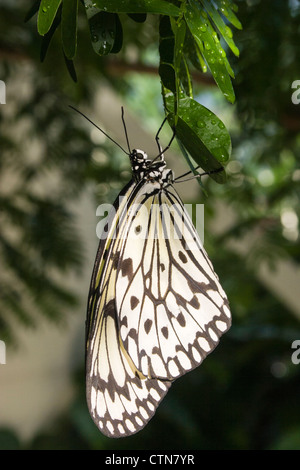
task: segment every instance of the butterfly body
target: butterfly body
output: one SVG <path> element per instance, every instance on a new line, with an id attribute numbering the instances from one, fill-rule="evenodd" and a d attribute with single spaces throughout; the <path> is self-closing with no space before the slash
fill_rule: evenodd
<path id="1" fill-rule="evenodd" d="M 101 239 L 93 272 L 89 296 L 86 335 L 87 342 L 86 361 L 87 400 L 91 416 L 101 431 L 111 437 L 120 437 L 132 434 L 143 428 L 155 412 L 158 405 L 175 379 L 198 366 L 217 344 L 221 335 L 230 327 L 230 313 L 227 299 L 188 214 L 173 185 L 174 180 L 173 171 L 167 168 L 162 154 L 150 161 L 144 151 L 134 150 L 129 154 L 133 178 L 120 194 L 108 219 L 105 238 Z"/>

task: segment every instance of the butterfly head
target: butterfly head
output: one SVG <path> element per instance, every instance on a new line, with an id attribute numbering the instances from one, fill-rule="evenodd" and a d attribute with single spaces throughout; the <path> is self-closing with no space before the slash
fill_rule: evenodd
<path id="1" fill-rule="evenodd" d="M 149 160 L 147 154 L 143 151 L 138 149 L 134 149 L 130 154 L 130 158 L 133 175 L 137 182 L 142 180 L 155 181 L 162 183 L 165 182 L 165 171 L 166 163 L 162 157 L 160 160 L 155 161 Z"/>

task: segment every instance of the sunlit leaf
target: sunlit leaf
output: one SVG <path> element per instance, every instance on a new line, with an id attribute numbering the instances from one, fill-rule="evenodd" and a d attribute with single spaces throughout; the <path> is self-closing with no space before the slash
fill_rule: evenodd
<path id="1" fill-rule="evenodd" d="M 242 30 L 242 25 L 241 23 L 233 11 L 237 11 L 238 9 L 237 5 L 233 3 L 229 3 L 226 5 L 224 5 L 224 0 L 215 0 L 215 2 L 221 12 L 227 19 L 230 23 L 238 29 Z"/>
<path id="2" fill-rule="evenodd" d="M 229 26 L 226 25 L 223 20 L 219 13 L 212 3 L 208 0 L 201 0 L 201 2 L 210 16 L 213 21 L 220 32 L 222 36 L 232 51 L 236 56 L 239 56 L 239 50 L 235 44 L 232 38 L 233 34 L 232 35 L 232 31 Z"/>
<path id="3" fill-rule="evenodd" d="M 62 0 L 42 0 L 40 6 L 38 14 L 38 31 L 40 35 L 45 35 L 49 30 L 54 20 Z"/>
<path id="4" fill-rule="evenodd" d="M 217 84 L 224 95 L 232 104 L 235 99 L 234 91 L 231 82 L 230 75 L 233 76 L 233 72 L 226 57 L 226 53 L 221 46 L 216 33 L 213 28 L 207 16 L 207 14 L 195 0 L 190 0 L 190 1 L 186 8 L 185 18 L 190 31 L 194 38 Z"/>
<path id="5" fill-rule="evenodd" d="M 176 126 L 176 136 L 182 143 L 194 160 L 205 171 L 210 172 L 219 169 L 228 161 L 231 151 L 231 141 L 230 136 L 225 126 L 221 120 L 209 110 L 191 98 L 185 97 L 181 97 L 179 101 L 178 114 L 178 120 Z M 172 126 L 174 123 L 174 98 L 170 94 L 166 99 L 167 108 L 169 112 L 168 119 Z M 216 182 L 223 183 L 227 179 L 224 170 L 216 173 L 212 173 L 211 176 Z"/>

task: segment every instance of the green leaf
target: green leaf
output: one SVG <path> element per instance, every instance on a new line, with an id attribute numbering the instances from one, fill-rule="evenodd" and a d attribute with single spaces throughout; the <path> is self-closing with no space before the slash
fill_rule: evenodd
<path id="1" fill-rule="evenodd" d="M 121 13 L 149 13 L 166 15 L 171 16 L 178 16 L 180 12 L 179 8 L 171 3 L 163 0 L 121 0 L 94 0 L 94 4 L 100 9 L 108 12 Z"/>
<path id="2" fill-rule="evenodd" d="M 174 46 L 174 59 L 175 81 L 176 92 L 175 95 L 175 106 L 174 110 L 175 116 L 175 122 L 176 124 L 177 109 L 178 107 L 179 97 L 181 90 L 180 85 L 181 87 L 181 76 L 184 76 L 181 73 L 182 67 L 181 67 L 183 59 L 183 52 L 184 44 L 186 33 L 186 25 L 185 20 L 182 18 L 177 21 L 171 18 L 171 24 L 174 34 L 175 41 Z M 186 68 L 184 71 L 186 72 Z"/>
<path id="3" fill-rule="evenodd" d="M 230 23 L 238 29 L 242 30 L 242 25 L 241 23 L 233 11 L 233 10 L 237 11 L 238 7 L 233 3 L 231 4 L 229 3 L 226 8 L 224 4 L 224 0 L 215 0 L 216 5 L 217 3 L 218 8 L 221 12 L 227 19 Z"/>
<path id="4" fill-rule="evenodd" d="M 76 56 L 77 42 L 77 22 L 78 4 L 78 0 L 64 0 L 62 6 L 62 37 L 63 49 L 65 54 L 68 59 L 72 59 Z"/>
<path id="5" fill-rule="evenodd" d="M 37 19 L 38 30 L 39 34 L 43 36 L 44 35 L 48 32 L 55 18 L 58 9 L 62 0 L 42 0 L 40 6 L 38 14 L 38 21 Z"/>
<path id="6" fill-rule="evenodd" d="M 56 15 L 56 16 L 48 32 L 43 36 L 41 46 L 40 54 L 40 58 L 41 62 L 43 62 L 45 58 L 52 38 L 61 21 L 61 15 Z"/>
<path id="7" fill-rule="evenodd" d="M 183 57 L 180 70 L 180 80 L 185 93 L 188 97 L 193 98 L 193 94 L 192 81 L 187 61 L 185 56 L 183 54 Z"/>
<path id="8" fill-rule="evenodd" d="M 174 33 L 175 38 L 174 55 L 174 66 L 177 79 L 179 81 L 181 63 L 183 55 L 183 48 L 185 39 L 186 31 L 186 24 L 184 20 L 182 20 L 178 22 L 174 21 L 172 23 L 171 22 Z"/>
<path id="9" fill-rule="evenodd" d="M 201 52 L 190 31 L 187 28 L 184 49 L 184 53 L 185 55 L 193 65 L 195 68 L 205 73 L 207 72 L 207 66 L 202 56 Z"/>
<path id="10" fill-rule="evenodd" d="M 219 13 L 211 2 L 207 0 L 201 0 L 201 2 L 213 21 L 220 32 L 222 36 L 232 51 L 236 56 L 239 56 L 239 50 L 235 44 L 232 38 L 232 32 L 229 26 L 226 25 L 223 20 Z"/>
<path id="11" fill-rule="evenodd" d="M 170 20 L 169 16 L 162 16 L 159 27 L 160 40 L 159 49 L 160 58 L 159 73 L 162 82 L 165 87 L 175 93 L 176 93 L 176 82 L 175 71 L 173 63 L 174 57 L 174 49 L 175 41 L 174 34 L 171 27 Z"/>
<path id="12" fill-rule="evenodd" d="M 115 15 L 115 39 L 114 44 L 111 50 L 111 53 L 117 53 L 121 50 L 123 42 L 123 31 L 121 22 L 118 15 L 116 13 Z"/>
<path id="13" fill-rule="evenodd" d="M 65 54 L 66 53 L 62 53 L 64 54 L 64 58 L 66 66 L 71 77 L 74 82 L 77 83 L 77 76 L 73 61 L 67 58 Z"/>
<path id="14" fill-rule="evenodd" d="M 90 18 L 89 22 L 92 41 L 93 48 L 97 54 L 102 55 L 106 55 L 110 53 L 113 47 L 115 40 L 116 29 L 115 14 L 102 11 L 95 15 Z"/>
<path id="15" fill-rule="evenodd" d="M 221 120 L 209 110 L 191 98 L 185 97 L 181 97 L 179 101 L 178 114 L 178 118 L 176 126 L 176 135 L 194 160 L 204 171 L 209 172 L 219 169 L 228 161 L 231 153 L 231 141 L 230 136 L 225 126 Z M 168 95 L 165 100 L 168 113 L 168 119 L 171 125 L 175 124 L 174 107 L 174 96 Z M 224 183 L 226 180 L 226 175 L 224 171 L 210 174 L 217 183 Z"/>
<path id="16" fill-rule="evenodd" d="M 233 72 L 227 60 L 226 53 L 220 44 L 217 35 L 212 26 L 207 16 L 207 14 L 195 0 L 190 0 L 190 1 L 186 8 L 185 16 L 188 27 L 209 67 L 214 78 L 218 86 L 229 102 L 233 103 L 235 99 L 234 91 L 231 82 L 230 75 L 233 76 Z"/>
<path id="17" fill-rule="evenodd" d="M 93 50 L 99 55 L 107 55 L 110 53 L 117 53 L 121 49 L 123 40 L 122 26 L 117 14 L 101 10 L 90 0 L 84 0 L 85 4 L 86 12 L 89 24 Z"/>

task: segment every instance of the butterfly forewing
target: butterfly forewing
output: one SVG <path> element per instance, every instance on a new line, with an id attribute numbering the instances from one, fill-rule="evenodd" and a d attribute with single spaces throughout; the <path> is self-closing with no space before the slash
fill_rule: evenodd
<path id="1" fill-rule="evenodd" d="M 199 365 L 202 361 L 216 346 L 220 337 L 230 327 L 230 313 L 226 296 L 210 263 L 196 231 L 183 205 L 174 189 L 156 190 L 154 184 L 148 183 L 143 186 L 135 199 L 136 207 L 143 207 L 127 220 L 127 234 L 121 249 L 116 284 L 116 303 L 119 314 L 121 338 L 125 348 L 135 365 L 145 376 L 172 380 Z M 137 227 L 142 227 L 139 231 L 141 238 L 137 237 Z M 182 232 L 182 221 L 186 229 Z M 144 231 L 148 235 L 144 239 Z"/>

